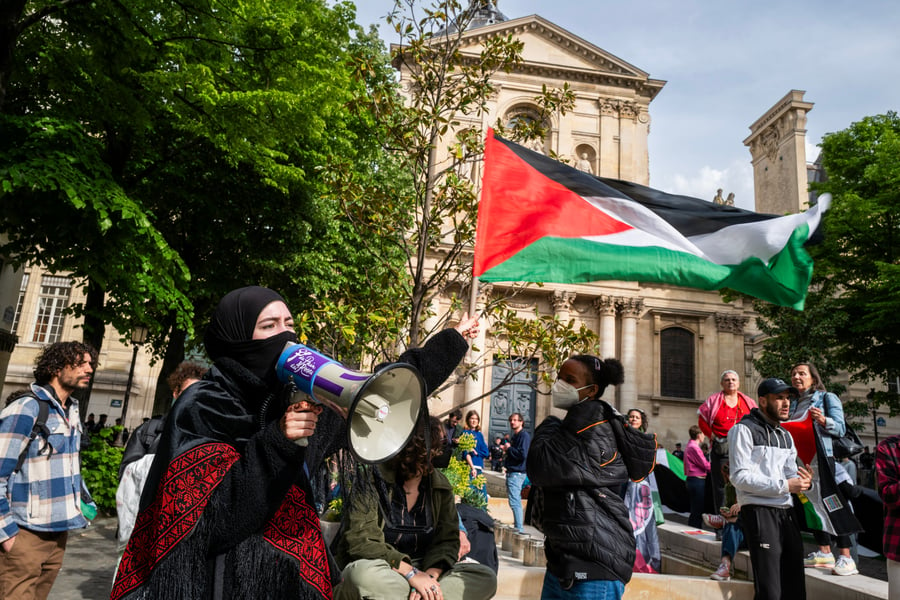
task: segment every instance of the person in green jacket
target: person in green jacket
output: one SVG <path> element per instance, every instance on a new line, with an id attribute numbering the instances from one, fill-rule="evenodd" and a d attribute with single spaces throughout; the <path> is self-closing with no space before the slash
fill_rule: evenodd
<path id="1" fill-rule="evenodd" d="M 487 600 L 495 595 L 497 584 L 496 574 L 489 567 L 477 563 L 457 562 L 460 541 L 458 516 L 452 487 L 444 475 L 433 467 L 430 460 L 444 448 L 444 434 L 440 420 L 427 416 L 428 428 L 421 419 L 412 440 L 395 458 L 383 464 L 364 467 L 366 472 L 354 485 L 345 504 L 343 533 L 337 544 L 336 557 L 342 568 L 343 582 L 333 590 L 335 600 L 383 599 L 394 600 L 401 598 L 432 600 Z"/>

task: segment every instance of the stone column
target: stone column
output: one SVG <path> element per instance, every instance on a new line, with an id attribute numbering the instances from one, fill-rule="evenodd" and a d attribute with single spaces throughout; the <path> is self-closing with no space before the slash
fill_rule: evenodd
<path id="1" fill-rule="evenodd" d="M 636 132 L 636 108 L 634 104 L 630 102 L 622 102 L 620 106 L 620 115 L 619 124 L 620 138 L 619 147 L 620 159 L 619 178 L 628 181 L 636 181 L 636 175 L 634 168 Z"/>
<path id="2" fill-rule="evenodd" d="M 556 316 L 561 322 L 565 323 L 570 320 L 570 314 L 576 295 L 574 292 L 557 290 L 552 292 L 550 299 L 552 305 Z"/>
<path id="3" fill-rule="evenodd" d="M 650 129 L 650 116 L 646 106 L 641 105 L 637 107 L 636 125 L 636 133 L 634 141 L 633 162 L 634 166 L 633 177 L 632 181 L 645 185 L 649 185 L 649 155 L 648 140 Z"/>
<path id="4" fill-rule="evenodd" d="M 714 318 L 717 331 L 717 342 L 719 347 L 718 356 L 719 361 L 716 376 L 726 369 L 734 370 L 739 373 L 741 372 L 740 366 L 744 358 L 744 329 L 749 319 L 743 315 L 724 313 L 715 313 Z M 744 372 L 741 376 L 742 381 L 749 381 L 745 367 Z"/>
<path id="5" fill-rule="evenodd" d="M 422 324 L 424 330 L 428 335 L 435 333 L 440 323 L 439 313 L 441 309 L 439 299 L 440 294 L 437 294 L 429 300 L 427 309 L 428 313 Z"/>
<path id="6" fill-rule="evenodd" d="M 616 406 L 620 411 L 628 409 L 636 405 L 637 397 L 637 366 L 636 362 L 637 346 L 637 321 L 643 313 L 643 300 L 639 298 L 624 298 L 617 304 L 623 316 L 622 337 L 622 347 L 621 360 L 625 373 L 625 382 L 620 386 L 618 402 Z"/>
<path id="7" fill-rule="evenodd" d="M 603 295 L 594 300 L 593 305 L 595 309 L 600 317 L 599 329 L 600 343 L 600 351 L 603 358 L 615 357 L 616 343 L 615 335 L 616 329 L 616 301 L 615 297 Z"/>
<path id="8" fill-rule="evenodd" d="M 598 167 L 597 175 L 605 177 L 619 178 L 619 153 L 618 148 L 619 130 L 618 109 L 617 102 L 609 98 L 599 98 L 598 103 L 600 114 L 600 144 L 597 163 Z"/>

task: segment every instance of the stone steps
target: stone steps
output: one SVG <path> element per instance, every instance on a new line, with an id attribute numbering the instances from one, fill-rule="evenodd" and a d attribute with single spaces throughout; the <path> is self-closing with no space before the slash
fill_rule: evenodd
<path id="1" fill-rule="evenodd" d="M 673 522 L 668 522 L 658 527 L 661 552 L 664 558 L 663 572 L 681 575 L 707 576 L 716 568 L 720 559 L 721 545 L 710 531 L 695 536 L 684 532 L 693 529 Z M 824 569 L 804 569 L 807 597 L 831 600 L 888 600 L 888 582 L 861 575 L 842 577 L 836 576 Z M 733 559 L 737 577 L 747 581 L 730 583 L 742 583 L 750 589 L 748 598 L 752 598 L 752 570 L 748 552 L 744 549 Z M 746 596 L 714 596 L 718 598 L 742 598 Z M 688 586 L 699 585 L 699 579 L 694 579 Z M 626 591 L 625 598 L 629 598 L 630 583 Z M 742 593 L 738 590 L 731 590 L 735 594 Z"/>
<path id="2" fill-rule="evenodd" d="M 658 528 L 665 575 L 635 574 L 625 590 L 624 600 L 646 600 L 660 598 L 671 600 L 751 600 L 753 596 L 752 572 L 747 551 L 740 551 L 734 563 L 738 579 L 727 582 L 719 582 L 709 579 L 709 575 L 719 563 L 720 545 L 711 533 L 693 535 L 685 533 L 688 528 L 677 523 L 667 522 Z M 818 569 L 806 569 L 805 573 L 808 597 L 838 600 L 888 600 L 887 582 L 863 576 L 837 577 Z M 544 576 L 545 568 L 525 566 L 521 559 L 513 558 L 510 552 L 498 548 L 499 563 L 498 591 L 493 600 L 539 600 Z M 511 524 L 513 519 L 505 497 L 490 497 L 488 512 L 499 523 Z M 531 526 L 525 526 L 526 533 L 538 539 L 543 539 L 543 535 Z"/>
<path id="3" fill-rule="evenodd" d="M 624 600 L 639 600 L 655 598 L 665 598 L 669 600 L 752 600 L 754 592 L 752 582 L 744 581 L 716 582 L 708 578 L 709 569 L 665 556 L 663 566 L 666 576 L 643 574 L 635 574 L 625 589 Z M 498 591 L 493 600 L 539 600 L 545 571 L 545 567 L 526 566 L 521 559 L 514 558 L 511 553 L 498 547 L 500 563 L 498 579 Z M 540 538 L 541 534 L 535 530 L 532 536 Z"/>

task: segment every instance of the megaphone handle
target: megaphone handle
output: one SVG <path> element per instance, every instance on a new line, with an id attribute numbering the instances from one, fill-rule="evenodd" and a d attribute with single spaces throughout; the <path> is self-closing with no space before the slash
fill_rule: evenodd
<path id="1" fill-rule="evenodd" d="M 291 396 L 292 403 L 288 409 L 298 412 L 314 411 L 316 405 L 308 400 L 309 396 L 307 394 L 300 392 L 296 392 Z M 299 446 L 304 447 L 308 446 L 308 437 L 302 437 L 304 438 L 295 439 L 294 443 Z"/>

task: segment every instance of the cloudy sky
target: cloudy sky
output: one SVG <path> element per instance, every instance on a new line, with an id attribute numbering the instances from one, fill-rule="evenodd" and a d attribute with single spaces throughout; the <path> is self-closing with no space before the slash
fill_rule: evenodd
<path id="1" fill-rule="evenodd" d="M 806 2 L 714 0 L 648 0 L 641 2 L 587 2 L 583 0 L 499 0 L 498 8 L 510 19 L 537 14 L 667 83 L 651 105 L 650 163 L 651 187 L 712 200 L 717 187 L 735 193 L 738 206 L 752 209 L 753 188 L 749 149 L 742 144 L 752 123 L 791 89 L 805 90 L 805 100 L 816 104 L 807 117 L 807 161 L 813 161 L 818 153 L 817 145 L 825 133 L 841 130 L 863 117 L 900 109 L 900 0 L 810 0 Z M 393 6 L 393 0 L 357 0 L 359 24 L 378 24 L 386 43 L 396 41 L 382 21 Z"/>

